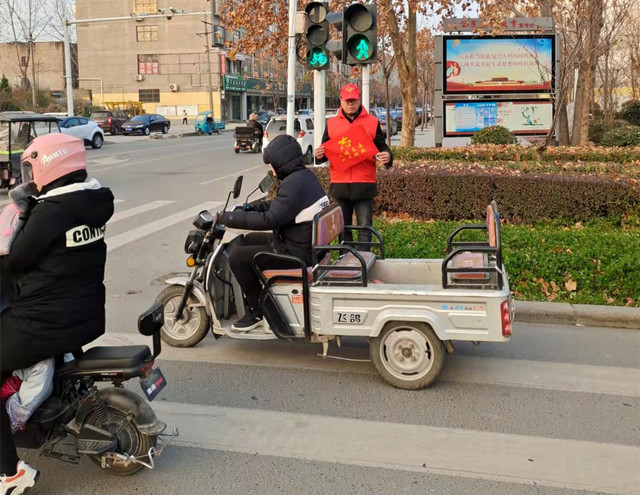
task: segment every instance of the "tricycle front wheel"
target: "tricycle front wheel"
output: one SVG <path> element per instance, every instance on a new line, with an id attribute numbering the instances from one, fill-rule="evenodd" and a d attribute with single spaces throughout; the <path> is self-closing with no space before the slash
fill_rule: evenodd
<path id="1" fill-rule="evenodd" d="M 420 322 L 399 321 L 388 323 L 377 338 L 371 340 L 370 353 L 374 365 L 385 381 L 397 388 L 411 390 L 416 390 L 428 387 L 439 376 L 444 364 L 445 349 L 442 342 L 427 324 Z"/>

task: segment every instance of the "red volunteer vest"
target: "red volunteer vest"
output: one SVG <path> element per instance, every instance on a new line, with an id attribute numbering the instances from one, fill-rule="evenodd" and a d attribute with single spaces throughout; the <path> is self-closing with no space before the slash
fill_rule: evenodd
<path id="1" fill-rule="evenodd" d="M 376 183 L 376 165 L 375 158 L 368 158 L 350 167 L 345 169 L 339 165 L 330 164 L 330 179 L 331 183 Z M 379 124 L 378 118 L 369 114 L 363 106 L 360 115 L 351 123 L 344 115 L 342 109 L 339 110 L 337 116 L 328 119 L 327 124 L 328 134 L 330 139 L 349 130 L 353 126 L 358 125 L 364 127 L 374 140 Z"/>

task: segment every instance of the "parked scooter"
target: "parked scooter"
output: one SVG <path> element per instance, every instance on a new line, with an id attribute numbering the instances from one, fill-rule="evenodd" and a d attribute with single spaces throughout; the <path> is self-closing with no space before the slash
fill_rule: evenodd
<path id="1" fill-rule="evenodd" d="M 167 425 L 158 419 L 149 404 L 140 397 L 122 386 L 123 382 L 139 377 L 141 386 L 148 400 L 153 400 L 167 384 L 159 368 L 154 368 L 154 361 L 161 352 L 160 330 L 164 324 L 162 304 L 155 304 L 137 320 L 140 334 L 153 337 L 153 354 L 148 346 L 93 347 L 81 354 L 74 360 L 56 366 L 53 392 L 34 413 L 25 426 L 14 435 L 17 447 L 31 449 L 41 449 L 44 455 L 72 463 L 78 463 L 82 455 L 86 455 L 98 466 L 110 473 L 122 476 L 133 474 L 143 468 L 154 469 L 154 460 L 178 433 L 174 428 L 173 434 L 163 435 Z M 74 439 L 73 452 L 69 453 L 69 444 L 65 442 L 66 450 L 62 449 L 62 441 L 69 438 Z M 113 387 L 97 389 L 96 382 L 112 382 Z"/>

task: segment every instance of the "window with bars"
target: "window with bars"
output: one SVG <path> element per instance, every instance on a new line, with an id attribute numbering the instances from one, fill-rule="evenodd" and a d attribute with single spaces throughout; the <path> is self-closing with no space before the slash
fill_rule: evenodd
<path id="1" fill-rule="evenodd" d="M 137 26 L 136 28 L 137 42 L 143 42 L 158 41 L 158 26 Z"/>
<path id="2" fill-rule="evenodd" d="M 157 13 L 157 0 L 133 0 L 133 13 L 140 13 L 144 12 L 149 14 L 153 14 Z"/>
<path id="3" fill-rule="evenodd" d="M 138 74 L 151 75 L 160 74 L 159 65 L 159 55 L 155 54 L 147 54 L 145 55 L 138 55 L 137 59 L 138 61 Z"/>
<path id="4" fill-rule="evenodd" d="M 160 102 L 160 89 L 140 89 L 138 98 L 139 102 L 144 103 L 156 103 Z"/>

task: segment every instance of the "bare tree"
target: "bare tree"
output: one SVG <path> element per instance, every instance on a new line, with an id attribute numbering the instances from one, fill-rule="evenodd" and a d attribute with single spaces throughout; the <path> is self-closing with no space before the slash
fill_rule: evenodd
<path id="1" fill-rule="evenodd" d="M 426 119 L 427 121 L 427 104 L 431 102 L 434 89 L 435 65 L 434 55 L 435 49 L 433 36 L 429 28 L 425 27 L 418 31 L 417 50 L 418 57 L 417 59 L 419 83 L 423 94 L 422 104 L 423 110 L 421 125 L 421 129 L 424 130 Z"/>

